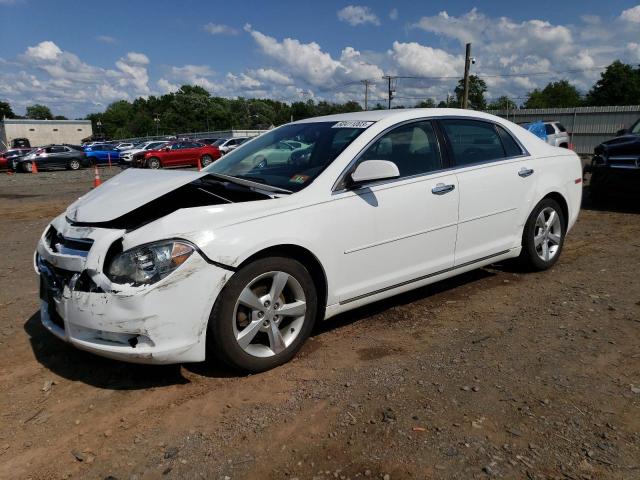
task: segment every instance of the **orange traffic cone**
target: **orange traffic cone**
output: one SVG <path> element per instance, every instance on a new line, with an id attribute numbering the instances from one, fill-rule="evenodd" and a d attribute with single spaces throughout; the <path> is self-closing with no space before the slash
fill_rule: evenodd
<path id="1" fill-rule="evenodd" d="M 201 171 L 202 169 L 201 159 L 199 157 L 197 163 L 198 171 Z"/>
<path id="2" fill-rule="evenodd" d="M 95 188 L 101 185 L 101 181 L 97 165 L 94 165 L 94 178 L 93 187 Z"/>
<path id="3" fill-rule="evenodd" d="M 37 174 L 38 172 L 37 164 L 35 161 L 31 163 L 32 165 L 31 173 L 33 174 Z"/>

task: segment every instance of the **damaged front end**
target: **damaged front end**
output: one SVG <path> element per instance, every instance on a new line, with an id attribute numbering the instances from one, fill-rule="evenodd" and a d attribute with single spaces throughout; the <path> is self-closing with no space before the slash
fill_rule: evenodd
<path id="1" fill-rule="evenodd" d="M 180 210 L 220 204 L 272 198 L 265 194 L 242 188 L 233 189 L 199 175 L 186 183 L 143 202 L 139 191 L 129 197 L 139 201 L 124 213 L 122 204 L 129 188 L 121 180 L 118 195 L 107 208 L 111 214 L 96 210 L 98 200 L 107 200 L 98 188 L 71 206 L 65 214 L 58 217 L 47 227 L 40 240 L 34 258 L 34 266 L 40 277 L 41 321 L 51 333 L 81 349 L 115 359 L 144 363 L 171 363 L 201 361 L 205 358 L 206 327 L 214 301 L 234 269 L 208 259 L 191 240 L 179 238 L 156 238 L 166 232 L 166 225 L 154 229 L 152 223 Z M 139 181 L 133 175 L 129 187 Z M 187 210 L 178 214 L 189 215 Z M 140 242 L 142 236 L 150 237 Z"/>

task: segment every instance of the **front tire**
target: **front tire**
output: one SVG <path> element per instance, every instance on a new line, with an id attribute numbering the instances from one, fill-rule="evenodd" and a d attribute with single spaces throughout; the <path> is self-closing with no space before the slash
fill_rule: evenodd
<path id="1" fill-rule="evenodd" d="M 563 247 L 566 231 L 566 222 L 563 211 L 558 202 L 550 198 L 545 198 L 534 208 L 527 221 L 524 228 L 520 261 L 531 270 L 541 271 L 549 269 L 557 262 Z"/>
<path id="2" fill-rule="evenodd" d="M 161 168 L 161 163 L 159 159 L 155 157 L 151 157 L 147 162 L 147 167 L 151 169 L 157 169 Z"/>
<path id="3" fill-rule="evenodd" d="M 232 367 L 242 371 L 255 373 L 265 371 L 287 362 L 294 356 L 312 331 L 318 307 L 317 292 L 311 275 L 300 262 L 286 257 L 270 257 L 257 260 L 236 272 L 218 296 L 210 316 L 207 337 L 208 352 Z"/>
<path id="4" fill-rule="evenodd" d="M 70 160 L 67 166 L 68 168 L 69 169 L 74 171 L 80 169 L 81 165 L 79 161 L 77 159 L 74 159 Z"/>

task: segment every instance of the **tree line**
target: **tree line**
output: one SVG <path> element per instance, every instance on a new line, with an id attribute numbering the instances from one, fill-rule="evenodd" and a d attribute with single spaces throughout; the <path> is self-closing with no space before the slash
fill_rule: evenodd
<path id="1" fill-rule="evenodd" d="M 360 103 L 355 101 L 340 103 L 310 100 L 287 103 L 271 99 L 247 98 L 227 98 L 211 96 L 207 90 L 199 86 L 184 85 L 178 91 L 159 96 L 140 97 L 132 101 L 120 100 L 109 105 L 104 112 L 88 114 L 85 118 L 92 121 L 94 134 L 114 139 L 121 138 L 234 129 L 261 129 L 295 120 L 316 116 L 359 111 L 363 110 Z M 581 94 L 579 90 L 567 80 L 551 82 L 541 89 L 534 89 L 527 94 L 519 108 L 567 108 L 583 106 L 628 105 L 640 105 L 640 67 L 622 63 L 616 60 L 601 73 L 600 78 L 585 95 Z M 469 108 L 477 110 L 513 109 L 518 107 L 518 102 L 507 96 L 502 96 L 492 101 L 486 101 L 487 84 L 480 76 L 470 75 Z M 437 102 L 432 99 L 425 99 L 414 106 L 423 108 L 438 107 L 459 107 L 462 101 L 464 81 L 460 79 L 454 91 L 455 97 Z M 26 108 L 26 118 L 39 119 L 66 119 L 62 116 L 54 116 L 48 106 L 35 104 Z M 0 102 L 0 118 L 24 118 L 15 115 L 8 102 Z M 377 104 L 373 109 L 384 109 L 387 105 Z"/>

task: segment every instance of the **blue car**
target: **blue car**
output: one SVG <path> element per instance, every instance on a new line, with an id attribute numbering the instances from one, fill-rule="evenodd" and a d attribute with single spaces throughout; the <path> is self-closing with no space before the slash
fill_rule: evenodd
<path id="1" fill-rule="evenodd" d="M 113 146 L 108 144 L 98 144 L 86 147 L 84 149 L 86 156 L 92 163 L 99 164 L 108 164 L 110 159 L 112 164 L 118 163 L 120 158 L 120 151 Z"/>

